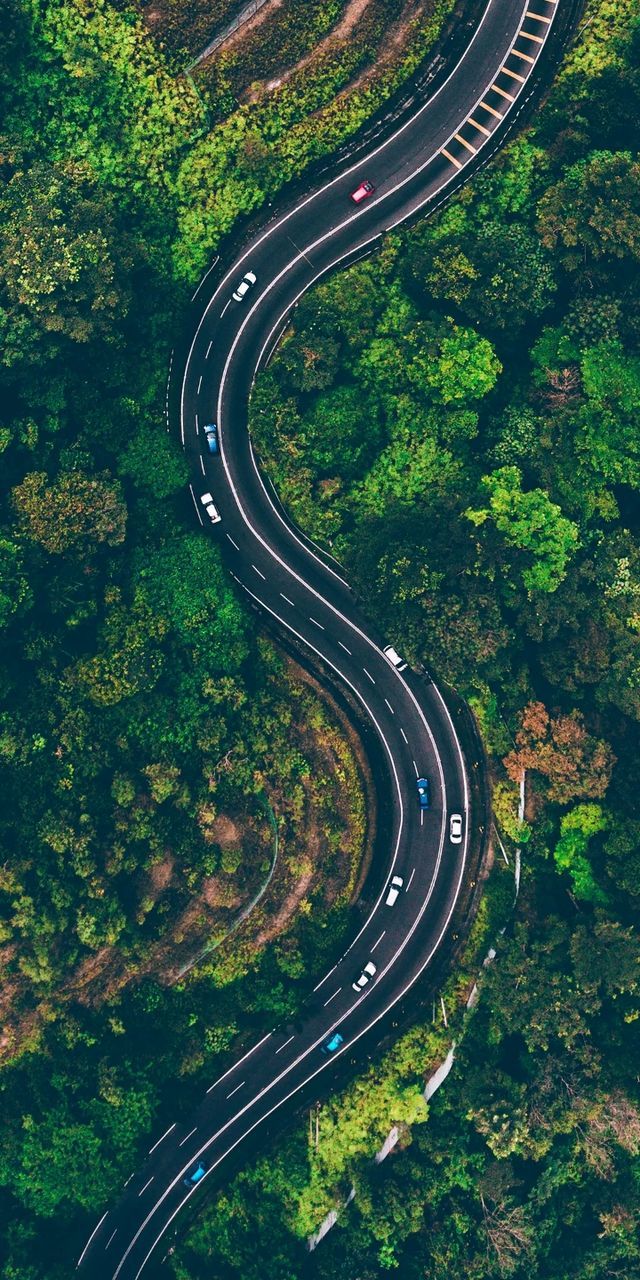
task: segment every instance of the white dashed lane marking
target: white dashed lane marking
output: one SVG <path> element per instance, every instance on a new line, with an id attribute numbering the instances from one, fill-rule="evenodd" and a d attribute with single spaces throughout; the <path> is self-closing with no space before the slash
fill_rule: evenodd
<path id="1" fill-rule="evenodd" d="M 319 622 L 314 618 L 310 615 L 309 620 L 320 629 L 324 631 L 325 627 Z"/>
<path id="2" fill-rule="evenodd" d="M 386 930 L 383 931 L 377 940 L 374 944 L 371 949 L 371 953 L 373 953 L 379 944 L 382 940 L 386 933 Z"/>
<path id="3" fill-rule="evenodd" d="M 197 1125 L 183 1138 L 179 1144 L 179 1148 L 183 1145 L 195 1134 L 197 1130 Z"/>
<path id="4" fill-rule="evenodd" d="M 412 761 L 415 772 L 416 778 L 419 778 L 419 773 L 415 760 Z"/>
<path id="5" fill-rule="evenodd" d="M 415 866 L 412 870 L 409 880 L 407 884 L 405 892 L 408 892 L 415 874 Z"/>
<path id="6" fill-rule="evenodd" d="M 375 685 L 375 681 L 373 677 L 368 670 L 364 667 L 363 666 L 363 670 L 365 674 L 371 682 L 371 683 Z"/>
<path id="7" fill-rule="evenodd" d="M 281 598 L 285 600 L 290 606 L 295 607 L 294 602 L 287 597 L 284 593 L 280 592 L 279 595 L 280 593 Z"/>
<path id="8" fill-rule="evenodd" d="M 295 1037 L 293 1034 L 288 1040 L 275 1051 L 277 1056 L 283 1049 L 287 1047 Z"/>
<path id="9" fill-rule="evenodd" d="M 337 967 L 337 962 L 332 968 L 314 988 L 313 990 L 314 994 L 324 983 L 328 978 L 334 972 Z"/>
<path id="10" fill-rule="evenodd" d="M 395 712 L 393 707 L 387 698 L 385 698 L 385 702 L 392 714 L 395 715 Z"/>
<path id="11" fill-rule="evenodd" d="M 202 473 L 204 477 L 206 474 L 205 467 L 203 459 L 201 455 L 199 459 Z"/>
<path id="12" fill-rule="evenodd" d="M 352 656 L 351 652 L 347 647 L 342 641 L 338 641 L 339 646 L 350 656 Z"/>
<path id="13" fill-rule="evenodd" d="M 142 1195 L 146 1189 L 150 1186 L 151 1182 L 155 1179 L 153 1175 L 152 1176 L 143 1187 L 139 1193 L 138 1192 L 138 1197 L 142 1196 Z"/>
<path id="14" fill-rule="evenodd" d="M 339 993 L 342 989 L 342 986 L 336 990 L 329 998 L 325 1003 L 323 1007 L 326 1007 Z"/>
<path id="15" fill-rule="evenodd" d="M 408 739 L 404 729 L 400 728 L 402 729 L 400 731 L 405 742 L 408 746 Z"/>
<path id="16" fill-rule="evenodd" d="M 261 579 L 266 581 L 266 575 L 263 574 L 260 569 L 258 569 L 253 562 L 251 566 L 256 573 Z"/>
<path id="17" fill-rule="evenodd" d="M 243 1081 L 238 1085 L 226 1096 L 226 1100 L 230 1099 L 236 1093 L 242 1088 L 246 1081 Z"/>
<path id="18" fill-rule="evenodd" d="M 210 341 L 206 352 L 205 359 L 208 359 L 213 345 L 213 341 Z"/>
<path id="19" fill-rule="evenodd" d="M 231 535 L 227 532 L 226 536 L 236 550 L 240 549 L 238 545 L 234 540 Z"/>
<path id="20" fill-rule="evenodd" d="M 203 379 L 203 376 L 201 375 L 198 382 L 197 391 L 198 396 L 200 393 L 201 388 Z"/>

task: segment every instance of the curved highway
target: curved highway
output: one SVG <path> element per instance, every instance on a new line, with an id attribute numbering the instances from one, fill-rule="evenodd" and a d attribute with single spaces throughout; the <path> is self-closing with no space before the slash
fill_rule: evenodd
<path id="1" fill-rule="evenodd" d="M 155 1270 L 165 1251 L 178 1214 L 232 1151 L 272 1114 L 347 1051 L 396 1004 L 429 964 L 446 933 L 464 878 L 472 818 L 465 761 L 452 718 L 437 686 L 409 668 L 400 671 L 383 652 L 387 642 L 361 611 L 336 562 L 289 525 L 266 488 L 253 455 L 247 429 L 248 401 L 255 372 L 268 360 L 300 295 L 330 270 L 357 260 L 375 247 L 383 233 L 424 209 L 434 208 L 471 169 L 493 152 L 531 90 L 536 63 L 557 21 L 555 0 L 489 0 L 466 50 L 438 92 L 388 139 L 286 212 L 273 216 L 220 279 L 205 278 L 209 296 L 202 304 L 187 351 L 172 372 L 180 434 L 191 468 L 193 505 L 204 535 L 216 537 L 239 588 L 307 653 L 316 668 L 343 683 L 378 736 L 388 773 L 386 825 L 390 833 L 387 872 L 382 891 L 347 951 L 318 982 L 307 1014 L 295 1031 L 270 1033 L 211 1085 L 189 1124 L 169 1124 L 151 1148 L 145 1166 L 130 1179 L 118 1204 L 106 1211 L 81 1252 L 77 1269 L 99 1280 L 134 1280 Z M 214 420 L 218 425 L 220 454 L 209 454 L 203 428 Z M 374 184 L 375 192 L 358 207 L 348 198 L 364 179 Z M 430 781 L 430 808 L 421 809 L 416 784 L 424 776 Z M 390 877 L 401 876 L 402 887 L 394 906 L 385 905 Z M 247 270 L 257 277 L 240 303 L 232 297 Z M 368 962 L 376 965 L 376 973 L 360 991 L 352 986 Z M 462 814 L 462 841 L 450 840 L 450 814 Z M 337 1032 L 343 1038 L 335 1053 L 325 1056 L 320 1047 Z M 213 523 L 202 499 L 211 494 L 220 520 Z M 203 1177 L 194 1186 L 187 1181 L 200 1163 Z"/>

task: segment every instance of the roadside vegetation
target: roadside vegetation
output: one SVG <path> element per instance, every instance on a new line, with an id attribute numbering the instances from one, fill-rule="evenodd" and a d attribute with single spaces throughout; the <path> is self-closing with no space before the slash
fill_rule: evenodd
<path id="1" fill-rule="evenodd" d="M 0 880 L 3 1035 L 0 1213 L 4 1226 L 2 1280 L 65 1280 L 94 1219 L 132 1171 L 160 1119 L 185 1113 L 226 1053 L 293 1013 L 347 925 L 365 830 L 361 779 L 347 732 L 256 631 L 207 539 L 193 533 L 184 464 L 163 423 L 169 352 L 185 295 L 230 227 L 357 128 L 430 48 L 452 6 L 438 0 L 381 68 L 359 78 L 381 47 L 382 25 L 284 84 L 244 104 L 240 76 L 208 100 L 159 53 L 135 8 L 121 0 L 6 0 L 0 37 L 0 274 L 2 499 L 0 505 L 0 787 Z M 498 821 L 509 846 L 528 837 L 522 902 L 463 1037 L 454 1073 L 426 1113 L 419 1086 L 449 1045 L 442 1026 L 420 1026 L 322 1113 L 317 1151 L 304 1130 L 227 1189 L 176 1254 L 177 1275 L 284 1279 L 304 1272 L 367 1279 L 400 1267 L 404 1276 L 584 1280 L 638 1275 L 638 899 L 640 825 L 637 818 L 640 552 L 637 440 L 640 381 L 637 7 L 600 3 L 537 122 L 438 218 L 390 240 L 376 260 L 330 282 L 304 302 L 252 405 L 254 436 L 292 514 L 337 550 L 393 639 L 472 699 L 494 762 Z M 467 955 L 445 992 L 453 1031 L 484 950 L 508 915 L 507 871 L 497 868 Z M 269 872 L 273 833 L 259 801 L 265 793 L 279 820 L 283 860 L 255 917 L 181 979 L 175 969 L 227 928 Z M 334 1233 L 307 1263 L 300 1242 L 356 1184 L 358 1196 Z M 395 1120 L 412 1146 L 374 1173 L 370 1159 Z M 516 821 L 517 779 L 527 769 L 526 827 Z M 274 68 L 311 46 L 302 36 Z M 265 59 L 251 77 L 272 75 Z"/>
<path id="2" fill-rule="evenodd" d="M 271 1157 L 241 1174 L 187 1235 L 173 1265 L 179 1280 L 310 1277 L 372 1280 L 395 1271 L 404 1279 L 577 1280 L 640 1276 L 637 1224 L 640 1207 L 640 967 L 639 676 L 640 522 L 638 453 L 640 389 L 640 150 L 637 3 L 614 7 L 606 0 L 589 8 L 582 33 L 535 122 L 437 217 L 389 239 L 378 256 L 321 286 L 302 302 L 270 368 L 258 381 L 252 404 L 253 437 L 287 507 L 311 533 L 333 547 L 396 645 L 465 692 L 477 715 L 493 765 L 496 820 L 508 855 L 523 847 L 523 879 L 517 910 L 510 919 L 510 876 L 499 852 L 471 946 L 445 992 L 450 1024 L 419 1026 L 320 1113 L 318 1146 L 306 1122 Z M 419 1088 L 446 1054 L 452 1034 L 459 1040 L 453 1071 L 427 1108 Z M 487 944 L 496 944 L 497 959 L 482 972 L 479 1004 L 460 1026 L 464 999 Z M 330 1208 L 340 1209 L 338 1224 L 310 1257 L 303 1244 Z M 380 1168 L 371 1159 L 394 1123 L 403 1130 L 399 1147 Z M 517 819 L 518 789 L 526 773 L 526 821 Z M 258 1259 L 249 1244 L 257 1228 L 263 1247 Z"/>

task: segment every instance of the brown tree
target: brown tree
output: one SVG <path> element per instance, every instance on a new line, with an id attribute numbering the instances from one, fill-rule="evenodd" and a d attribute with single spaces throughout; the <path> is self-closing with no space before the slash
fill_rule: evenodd
<path id="1" fill-rule="evenodd" d="M 532 702 L 523 710 L 521 724 L 516 736 L 517 749 L 509 753 L 503 762 L 509 776 L 515 781 L 519 780 L 524 770 L 534 770 L 547 780 L 547 792 L 549 800 L 564 805 L 577 798 L 598 798 L 605 795 L 616 759 L 608 742 L 591 736 L 587 731 L 582 715 L 577 711 L 552 717 L 542 702 Z"/>

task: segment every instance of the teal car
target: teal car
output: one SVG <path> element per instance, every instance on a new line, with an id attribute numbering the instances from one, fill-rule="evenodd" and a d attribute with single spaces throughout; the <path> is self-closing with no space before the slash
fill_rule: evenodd
<path id="1" fill-rule="evenodd" d="M 201 1160 L 195 1167 L 183 1180 L 184 1185 L 191 1188 L 197 1185 L 204 1177 L 207 1171 L 207 1165 Z"/>
<path id="2" fill-rule="evenodd" d="M 329 1055 L 336 1052 L 343 1043 L 345 1039 L 337 1032 L 321 1046 L 321 1052 L 326 1055 Z"/>

